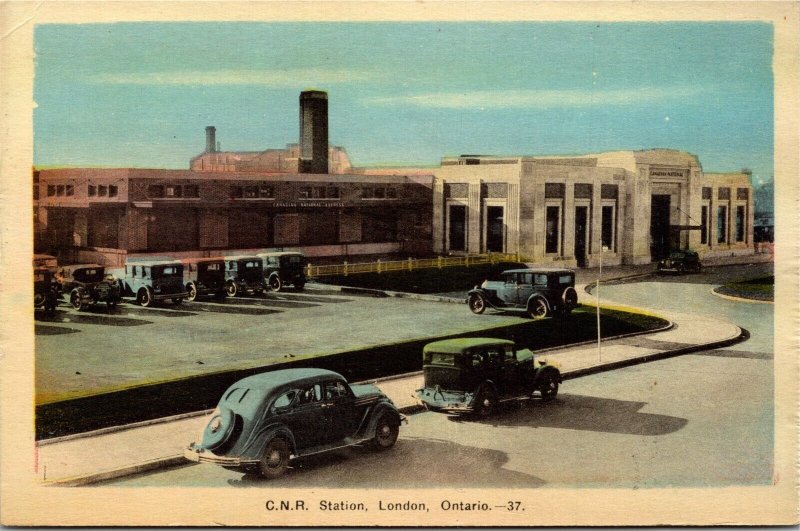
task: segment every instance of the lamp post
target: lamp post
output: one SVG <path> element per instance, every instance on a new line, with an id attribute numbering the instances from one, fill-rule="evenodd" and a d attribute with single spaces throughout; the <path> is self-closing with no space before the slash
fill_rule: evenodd
<path id="1" fill-rule="evenodd" d="M 608 250 L 607 246 L 603 245 L 599 254 L 599 271 L 596 283 L 596 310 L 597 332 L 597 340 L 598 358 L 600 362 L 602 361 L 601 346 L 601 335 L 600 314 L 599 291 L 600 280 L 602 275 L 602 269 L 603 253 Z"/>

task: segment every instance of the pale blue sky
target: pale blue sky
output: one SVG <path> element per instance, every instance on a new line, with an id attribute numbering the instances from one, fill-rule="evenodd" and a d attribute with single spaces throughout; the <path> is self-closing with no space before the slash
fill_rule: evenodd
<path id="1" fill-rule="evenodd" d="M 82 25 L 40 25 L 35 30 L 36 63 L 34 131 L 35 165 L 186 168 L 190 158 L 204 150 L 204 126 L 215 125 L 222 150 L 260 150 L 298 141 L 298 92 L 309 87 L 329 91 L 331 143 L 345 147 L 355 165 L 392 164 L 435 165 L 442 156 L 469 153 L 508 155 L 577 154 L 621 149 L 674 148 L 698 154 L 705 171 L 735 171 L 750 166 L 756 181 L 773 176 L 773 122 L 772 27 L 763 23 L 129 23 Z"/>

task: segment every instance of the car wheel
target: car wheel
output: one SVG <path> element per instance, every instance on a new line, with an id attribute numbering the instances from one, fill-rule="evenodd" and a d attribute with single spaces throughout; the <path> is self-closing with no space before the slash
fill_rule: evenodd
<path id="1" fill-rule="evenodd" d="M 494 391 L 490 389 L 484 389 L 479 394 L 475 400 L 474 413 L 481 417 L 488 417 L 494 412 L 497 402 L 497 397 Z"/>
<path id="2" fill-rule="evenodd" d="M 45 295 L 40 293 L 35 293 L 34 298 L 34 305 L 35 307 L 39 307 L 45 304 L 46 300 Z"/>
<path id="3" fill-rule="evenodd" d="M 282 283 L 278 275 L 271 275 L 268 280 L 268 285 L 271 290 L 276 292 L 280 291 L 282 287 Z"/>
<path id="4" fill-rule="evenodd" d="M 374 436 L 373 443 L 378 450 L 384 450 L 392 447 L 395 443 L 399 434 L 399 424 L 389 414 L 384 414 L 379 419 L 376 425 L 375 438 Z"/>
<path id="5" fill-rule="evenodd" d="M 557 376 L 551 371 L 550 371 L 544 375 L 542 380 L 539 384 L 538 389 L 543 400 L 551 400 L 555 398 L 558 392 L 559 385 Z"/>
<path id="6" fill-rule="evenodd" d="M 187 300 L 193 302 L 196 300 L 197 296 L 197 288 L 194 282 L 190 282 L 187 286 L 186 289 L 188 293 Z"/>
<path id="7" fill-rule="evenodd" d="M 70 295 L 70 304 L 74 309 L 79 311 L 84 309 L 86 305 L 83 302 L 82 298 L 82 294 L 79 289 L 74 289 Z"/>
<path id="8" fill-rule="evenodd" d="M 540 296 L 536 296 L 529 304 L 528 312 L 532 319 L 541 319 L 547 316 L 549 310 L 547 304 L 546 300 Z"/>
<path id="9" fill-rule="evenodd" d="M 475 314 L 482 314 L 486 308 L 486 304 L 483 298 L 479 295 L 470 295 L 468 302 L 469 309 Z"/>
<path id="10" fill-rule="evenodd" d="M 174 298 L 173 297 L 172 302 L 175 306 L 180 305 L 183 301 L 183 299 L 181 298 Z"/>
<path id="11" fill-rule="evenodd" d="M 232 281 L 229 281 L 226 285 L 226 292 L 228 296 L 233 297 L 237 296 L 238 292 L 238 287 L 236 283 Z"/>
<path id="12" fill-rule="evenodd" d="M 113 299 L 110 299 L 106 301 L 107 307 L 109 310 L 113 310 L 117 305 L 117 300 Z"/>
<path id="13" fill-rule="evenodd" d="M 569 287 L 564 290 L 562 297 L 562 314 L 566 316 L 570 314 L 573 309 L 577 307 L 578 303 L 578 296 L 576 291 L 573 287 Z"/>
<path id="14" fill-rule="evenodd" d="M 270 441 L 266 447 L 263 455 L 259 462 L 259 471 L 265 478 L 272 479 L 279 477 L 285 473 L 288 468 L 290 454 L 288 445 L 284 439 L 276 438 Z"/>
<path id="15" fill-rule="evenodd" d="M 149 288 L 141 288 L 138 293 L 137 299 L 139 303 L 142 307 L 149 307 L 152 303 L 152 296 L 151 292 Z"/>

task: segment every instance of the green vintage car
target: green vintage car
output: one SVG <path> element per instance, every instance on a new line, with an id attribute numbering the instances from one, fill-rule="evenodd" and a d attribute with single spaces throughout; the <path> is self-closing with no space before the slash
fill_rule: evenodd
<path id="1" fill-rule="evenodd" d="M 542 359 L 537 359 L 529 349 L 517 349 L 512 341 L 489 338 L 457 338 L 430 343 L 424 347 L 423 354 L 424 387 L 416 391 L 416 396 L 428 410 L 454 414 L 472 413 L 482 416 L 491 415 L 500 402 L 536 397 L 547 401 L 555 398 L 562 377 L 558 368 Z"/>
<path id="2" fill-rule="evenodd" d="M 258 471 L 267 478 L 279 477 L 288 469 L 290 458 L 303 456 L 367 442 L 379 450 L 391 448 L 396 442 L 401 424 L 406 419 L 379 389 L 369 384 L 348 384 L 340 374 L 328 370 L 308 368 L 278 370 L 247 377 L 231 385 L 224 393 L 200 438 L 185 449 L 184 454 L 188 460 L 217 464 L 226 468 Z"/>

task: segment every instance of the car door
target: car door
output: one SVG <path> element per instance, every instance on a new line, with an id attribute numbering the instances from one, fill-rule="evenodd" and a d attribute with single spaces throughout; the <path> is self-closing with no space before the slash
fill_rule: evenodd
<path id="1" fill-rule="evenodd" d="M 504 276 L 504 282 L 501 293 L 498 293 L 499 298 L 508 306 L 516 306 L 518 303 L 518 280 L 517 282 L 518 275 L 514 273 L 510 273 Z"/>
<path id="2" fill-rule="evenodd" d="M 507 389 L 504 359 L 504 352 L 502 346 L 490 346 L 482 349 L 481 353 L 483 357 L 484 373 L 484 379 L 493 381 L 500 395 L 506 394 L 506 387 Z"/>
<path id="3" fill-rule="evenodd" d="M 517 304 L 524 307 L 527 307 L 527 301 L 534 291 L 534 284 L 533 284 L 535 275 L 531 273 L 518 273 L 517 292 Z"/>
<path id="4" fill-rule="evenodd" d="M 519 395 L 526 387 L 525 376 L 523 369 L 517 359 L 514 347 L 510 345 L 503 346 L 504 360 L 503 368 L 507 394 Z"/>
<path id="5" fill-rule="evenodd" d="M 329 433 L 329 442 L 338 442 L 354 435 L 358 429 L 364 410 L 367 406 L 356 406 L 354 396 L 348 385 L 338 380 L 331 380 L 323 383 L 323 407 L 326 425 Z"/>
<path id="6" fill-rule="evenodd" d="M 298 450 L 303 450 L 326 444 L 327 440 L 327 423 L 321 397 L 321 384 L 305 385 L 299 389 L 291 407 L 281 415 L 282 420 L 291 430 L 295 438 L 295 442 Z"/>

